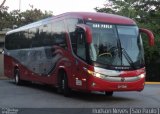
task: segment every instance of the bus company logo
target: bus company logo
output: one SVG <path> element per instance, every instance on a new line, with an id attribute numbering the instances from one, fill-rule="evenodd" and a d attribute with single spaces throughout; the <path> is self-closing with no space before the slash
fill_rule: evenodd
<path id="1" fill-rule="evenodd" d="M 125 78 L 123 76 L 121 79 L 121 82 L 124 82 L 125 80 Z"/>

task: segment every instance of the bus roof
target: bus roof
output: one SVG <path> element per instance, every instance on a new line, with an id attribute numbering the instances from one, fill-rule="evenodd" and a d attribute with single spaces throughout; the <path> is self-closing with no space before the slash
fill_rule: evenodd
<path id="1" fill-rule="evenodd" d="M 31 27 L 39 26 L 46 23 L 50 20 L 57 19 L 73 18 L 78 18 L 90 21 L 101 22 L 116 24 L 131 25 L 136 25 L 136 23 L 131 19 L 127 17 L 122 16 L 113 14 L 103 13 L 97 12 L 99 13 L 94 12 L 96 13 L 92 12 L 66 12 L 68 13 L 59 14 L 61 15 L 53 16 L 45 19 L 39 20 L 41 21 L 34 22 L 30 24 L 23 26 L 8 32 L 6 33 L 8 34 L 16 32 L 25 30 L 26 29 L 33 28 Z"/>
<path id="2" fill-rule="evenodd" d="M 62 13 L 62 17 L 64 15 L 66 16 L 67 15 L 69 17 L 77 17 L 82 18 L 86 20 L 101 22 L 111 23 L 116 24 L 122 24 L 131 25 L 135 25 L 136 23 L 131 19 L 130 18 L 118 15 L 106 13 L 94 12 L 71 12 L 63 14 Z"/>

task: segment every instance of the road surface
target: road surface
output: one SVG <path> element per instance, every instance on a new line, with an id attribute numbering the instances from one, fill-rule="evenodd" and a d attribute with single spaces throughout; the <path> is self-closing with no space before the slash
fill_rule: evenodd
<path id="1" fill-rule="evenodd" d="M 72 97 L 69 98 L 57 93 L 56 89 L 49 87 L 36 84 L 28 84 L 21 86 L 16 86 L 12 80 L 0 80 L 0 106 L 3 107 L 9 107 L 30 108 L 82 108 L 111 107 L 155 107 L 160 106 L 160 85 L 146 85 L 144 90 L 141 92 L 115 92 L 112 97 L 108 97 L 100 93 L 101 94 L 89 94 L 85 93 L 75 92 L 72 93 Z"/>
<path id="2" fill-rule="evenodd" d="M 101 93 L 90 94 L 88 93 L 74 92 L 72 93 L 72 97 L 65 97 L 62 95 L 57 93 L 56 89 L 51 87 L 44 86 L 36 84 L 27 84 L 22 86 L 18 86 L 14 84 L 13 80 L 0 80 L 0 107 L 6 107 L 27 108 L 83 108 L 117 108 L 115 107 L 119 108 L 144 107 L 159 108 L 160 106 L 160 85 L 146 85 L 144 90 L 141 92 L 115 92 L 112 97 L 108 97 Z"/>

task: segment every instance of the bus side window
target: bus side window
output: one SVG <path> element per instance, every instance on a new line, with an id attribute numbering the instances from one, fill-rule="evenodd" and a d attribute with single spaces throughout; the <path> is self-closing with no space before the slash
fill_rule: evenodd
<path id="1" fill-rule="evenodd" d="M 9 34 L 10 35 L 6 35 L 5 40 L 5 48 L 9 50 L 11 49 L 11 35 Z"/>
<path id="2" fill-rule="evenodd" d="M 84 30 L 80 28 L 80 29 L 77 30 L 77 53 L 76 51 L 77 55 L 78 56 L 84 60 L 86 60 L 86 47 L 85 34 Z"/>
<path id="3" fill-rule="evenodd" d="M 79 23 L 83 23 L 83 20 L 82 19 L 74 18 L 68 18 L 67 20 L 66 18 L 66 23 L 67 25 L 70 38 L 72 47 L 74 53 L 77 53 L 76 50 L 77 52 L 77 48 L 76 45 L 77 47 L 76 42 L 76 25 Z"/>
<path id="4" fill-rule="evenodd" d="M 65 28 L 64 23 L 63 21 L 56 21 L 53 23 L 52 30 L 53 28 L 53 33 L 54 45 L 60 46 L 61 47 L 65 49 L 67 49 L 68 48 L 67 43 L 66 36 L 66 32 Z"/>
<path id="5" fill-rule="evenodd" d="M 30 30 L 29 28 L 29 36 L 28 37 L 31 42 L 31 45 L 29 46 L 34 47 L 40 47 L 41 45 L 41 41 L 42 40 L 38 39 L 38 34 L 37 30 L 39 30 L 35 28 L 31 28 Z"/>

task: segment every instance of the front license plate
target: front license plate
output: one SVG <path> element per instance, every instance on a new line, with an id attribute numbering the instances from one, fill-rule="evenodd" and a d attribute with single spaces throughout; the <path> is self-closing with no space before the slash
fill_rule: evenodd
<path id="1" fill-rule="evenodd" d="M 118 89 L 125 89 L 129 87 L 126 85 L 118 85 Z"/>

